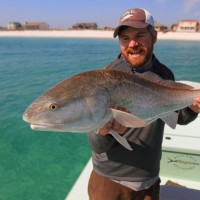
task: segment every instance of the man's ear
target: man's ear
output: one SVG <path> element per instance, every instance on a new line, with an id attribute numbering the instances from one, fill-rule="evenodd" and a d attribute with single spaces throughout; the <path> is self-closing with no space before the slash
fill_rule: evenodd
<path id="1" fill-rule="evenodd" d="M 155 31 L 155 33 L 153 35 L 153 43 L 155 44 L 157 40 L 157 31 Z"/>

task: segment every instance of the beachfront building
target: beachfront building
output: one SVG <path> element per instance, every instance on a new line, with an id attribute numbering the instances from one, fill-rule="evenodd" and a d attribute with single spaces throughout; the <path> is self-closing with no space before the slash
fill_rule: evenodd
<path id="1" fill-rule="evenodd" d="M 155 21 L 154 23 L 155 29 L 156 31 L 161 32 L 167 32 L 168 28 L 168 27 Z"/>
<path id="2" fill-rule="evenodd" d="M 96 27 L 98 27 L 96 23 L 77 23 L 71 27 L 73 28 L 71 29 L 80 29 L 78 30 L 83 29 L 87 29 L 94 30 L 98 28 Z"/>
<path id="3" fill-rule="evenodd" d="M 177 31 L 179 24 L 177 22 L 176 24 L 172 24 L 171 27 L 172 32 L 173 31 Z"/>
<path id="4" fill-rule="evenodd" d="M 102 30 L 105 30 L 114 31 L 114 28 L 106 26 L 107 27 L 103 27 Z"/>
<path id="5" fill-rule="evenodd" d="M 200 32 L 200 23 L 198 23 L 197 30 L 197 32 Z"/>
<path id="6" fill-rule="evenodd" d="M 7 29 L 10 30 L 22 30 L 23 28 L 21 24 L 22 23 L 16 22 L 9 22 L 7 25 Z"/>
<path id="7" fill-rule="evenodd" d="M 180 32 L 197 32 L 198 30 L 198 26 L 199 24 L 197 20 L 182 20 L 178 25 L 177 30 L 175 31 Z"/>
<path id="8" fill-rule="evenodd" d="M 25 30 L 48 30 L 49 29 L 49 25 L 47 23 L 41 22 L 25 22 L 24 27 Z"/>

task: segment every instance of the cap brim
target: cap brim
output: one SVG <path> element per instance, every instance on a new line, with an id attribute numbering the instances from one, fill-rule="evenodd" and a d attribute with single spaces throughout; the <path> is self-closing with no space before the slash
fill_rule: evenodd
<path id="1" fill-rule="evenodd" d="M 116 38 L 119 33 L 120 28 L 124 26 L 126 26 L 136 28 L 146 28 L 149 24 L 145 22 L 137 21 L 132 22 L 134 21 L 129 22 L 131 21 L 129 21 L 124 23 L 123 23 L 118 26 L 115 30 L 113 34 L 114 39 L 115 38 L 115 36 Z"/>

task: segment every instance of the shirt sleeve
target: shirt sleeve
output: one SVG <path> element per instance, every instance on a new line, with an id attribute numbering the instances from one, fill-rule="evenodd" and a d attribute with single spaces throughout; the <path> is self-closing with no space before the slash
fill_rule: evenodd
<path id="1" fill-rule="evenodd" d="M 104 136 L 101 135 L 97 133 L 97 129 L 96 131 L 92 131 L 88 133 L 88 140 L 91 147 L 93 151 L 94 151 L 99 154 L 105 152 L 111 148 L 116 141 L 115 140 L 112 136 L 113 135 L 108 134 Z"/>
<path id="2" fill-rule="evenodd" d="M 193 111 L 188 107 L 187 107 L 183 109 L 182 109 L 179 111 L 178 124 L 182 125 L 186 125 L 193 121 L 197 118 L 198 114 L 199 113 L 196 113 Z"/>

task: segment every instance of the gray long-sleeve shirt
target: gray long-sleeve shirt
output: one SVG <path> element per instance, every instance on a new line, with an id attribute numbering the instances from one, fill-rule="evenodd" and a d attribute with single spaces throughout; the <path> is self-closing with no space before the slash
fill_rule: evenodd
<path id="1" fill-rule="evenodd" d="M 101 175 L 106 177 L 112 179 L 120 181 L 140 182 L 151 179 L 159 175 L 162 143 L 164 128 L 164 122 L 159 119 L 143 128 L 139 128 L 127 129 L 127 130 L 123 137 L 125 137 L 131 146 L 134 151 L 129 151 L 120 144 L 110 135 L 103 136 L 95 133 L 95 131 L 89 133 L 88 135 L 89 143 L 93 151 L 93 155 L 92 157 L 94 170 Z M 153 60 L 154 60 L 153 65 L 152 71 L 160 76 L 164 79 L 169 79 L 174 80 L 174 76 L 172 72 L 165 66 L 158 61 L 154 55 Z M 198 115 L 192 111 L 188 108 L 184 109 L 180 110 L 179 114 L 178 123 L 183 125 L 189 123 L 194 120 Z M 113 69 L 127 72 L 132 73 L 130 66 L 119 58 L 106 67 L 108 69 Z"/>

